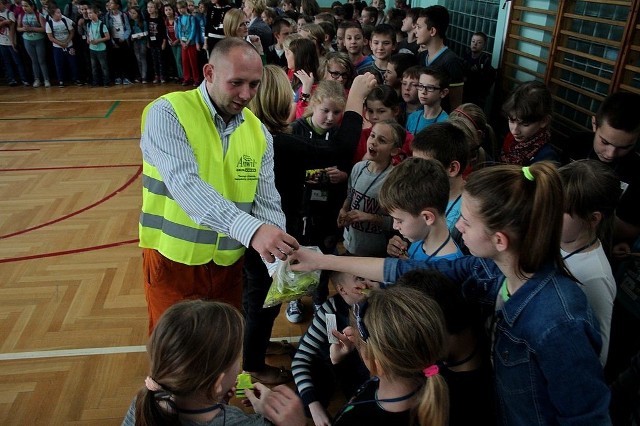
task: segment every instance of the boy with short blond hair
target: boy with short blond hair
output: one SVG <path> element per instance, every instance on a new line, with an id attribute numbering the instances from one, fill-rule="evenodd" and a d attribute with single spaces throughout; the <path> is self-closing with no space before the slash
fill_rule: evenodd
<path id="1" fill-rule="evenodd" d="M 398 238 L 392 238 L 387 247 L 387 252 L 390 256 L 430 262 L 439 259 L 455 259 L 464 255 L 451 236 L 446 219 L 446 210 L 449 199 L 449 178 L 441 163 L 433 159 L 411 158 L 405 160 L 393 169 L 383 184 L 378 195 L 380 204 L 393 219 L 393 228 L 401 234 L 403 238 L 410 242 L 410 247 L 396 244 Z"/>
<path id="2" fill-rule="evenodd" d="M 415 136 L 419 132 L 433 123 L 445 121 L 449 116 L 442 106 L 442 102 L 449 92 L 449 81 L 447 75 L 440 71 L 430 68 L 422 68 L 420 72 L 419 83 L 417 87 L 419 100 L 423 108 L 419 109 L 412 113 L 407 117 L 406 129 Z"/>

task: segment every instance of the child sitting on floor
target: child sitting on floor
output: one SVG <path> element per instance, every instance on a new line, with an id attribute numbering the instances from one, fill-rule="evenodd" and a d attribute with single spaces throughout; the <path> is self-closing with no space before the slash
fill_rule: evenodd
<path id="1" fill-rule="evenodd" d="M 295 355 L 292 362 L 292 370 L 298 391 L 313 420 L 316 425 L 330 424 L 330 416 L 326 411 L 336 382 L 338 382 L 346 398 L 350 398 L 355 392 L 369 377 L 368 371 L 355 351 L 335 365 L 330 362 L 330 339 L 335 336 L 330 334 L 328 316 L 333 316 L 336 329 L 341 332 L 349 325 L 350 312 L 351 306 L 363 300 L 370 289 L 378 287 L 378 283 L 340 272 L 331 274 L 330 279 L 336 290 L 336 294 L 328 299 L 316 312 L 309 328 L 300 341 Z"/>

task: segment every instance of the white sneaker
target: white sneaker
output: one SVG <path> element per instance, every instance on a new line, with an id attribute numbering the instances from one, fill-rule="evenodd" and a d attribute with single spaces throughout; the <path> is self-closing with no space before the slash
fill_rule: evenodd
<path id="1" fill-rule="evenodd" d="M 41 81 L 38 79 L 36 79 L 33 84 L 33 87 L 36 88 L 41 86 Z"/>
<path id="2" fill-rule="evenodd" d="M 300 300 L 294 300 L 289 303 L 286 310 L 286 317 L 289 322 L 294 323 L 300 323 L 303 318 L 303 314 L 302 309 L 303 305 Z"/>
<path id="3" fill-rule="evenodd" d="M 44 87 L 49 88 L 51 87 L 51 84 L 49 80 L 45 80 L 44 83 Z"/>

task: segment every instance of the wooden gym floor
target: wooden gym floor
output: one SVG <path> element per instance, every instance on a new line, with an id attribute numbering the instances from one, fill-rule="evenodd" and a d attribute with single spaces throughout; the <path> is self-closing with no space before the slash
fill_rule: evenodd
<path id="1" fill-rule="evenodd" d="M 45 89 L 1 87 L 0 93 L 0 313 L 0 425 L 50 424 L 55 425 L 119 425 L 132 398 L 142 384 L 147 372 L 147 362 L 144 346 L 147 339 L 146 307 L 141 278 L 141 253 L 137 245 L 137 224 L 141 200 L 140 114 L 149 102 L 166 92 L 183 89 L 177 85 L 137 85 L 106 88 L 74 87 Z M 307 323 L 296 325 L 286 322 L 283 308 L 273 331 L 273 339 L 297 339 L 306 329 Z M 287 364 L 288 359 L 274 359 L 273 365 Z"/>

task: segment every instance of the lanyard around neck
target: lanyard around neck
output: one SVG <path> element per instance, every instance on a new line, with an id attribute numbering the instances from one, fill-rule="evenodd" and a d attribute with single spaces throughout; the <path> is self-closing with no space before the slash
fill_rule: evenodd
<path id="1" fill-rule="evenodd" d="M 361 202 L 366 196 L 368 192 L 380 177 L 387 171 L 390 166 L 391 168 L 391 161 L 385 169 L 376 176 L 362 193 L 361 192 L 362 196 L 358 200 L 354 208 L 359 208 Z M 354 181 L 353 186 L 354 190 L 355 190 L 357 182 L 366 168 L 368 171 L 368 165 L 372 162 L 368 161 L 363 169 L 362 168 Z"/>
<path id="2" fill-rule="evenodd" d="M 583 251 L 589 247 L 597 242 L 598 238 L 599 237 L 595 237 L 593 240 L 586 244 L 571 252 L 562 258 L 564 259 L 562 260 L 566 260 L 574 255 L 579 253 Z"/>

